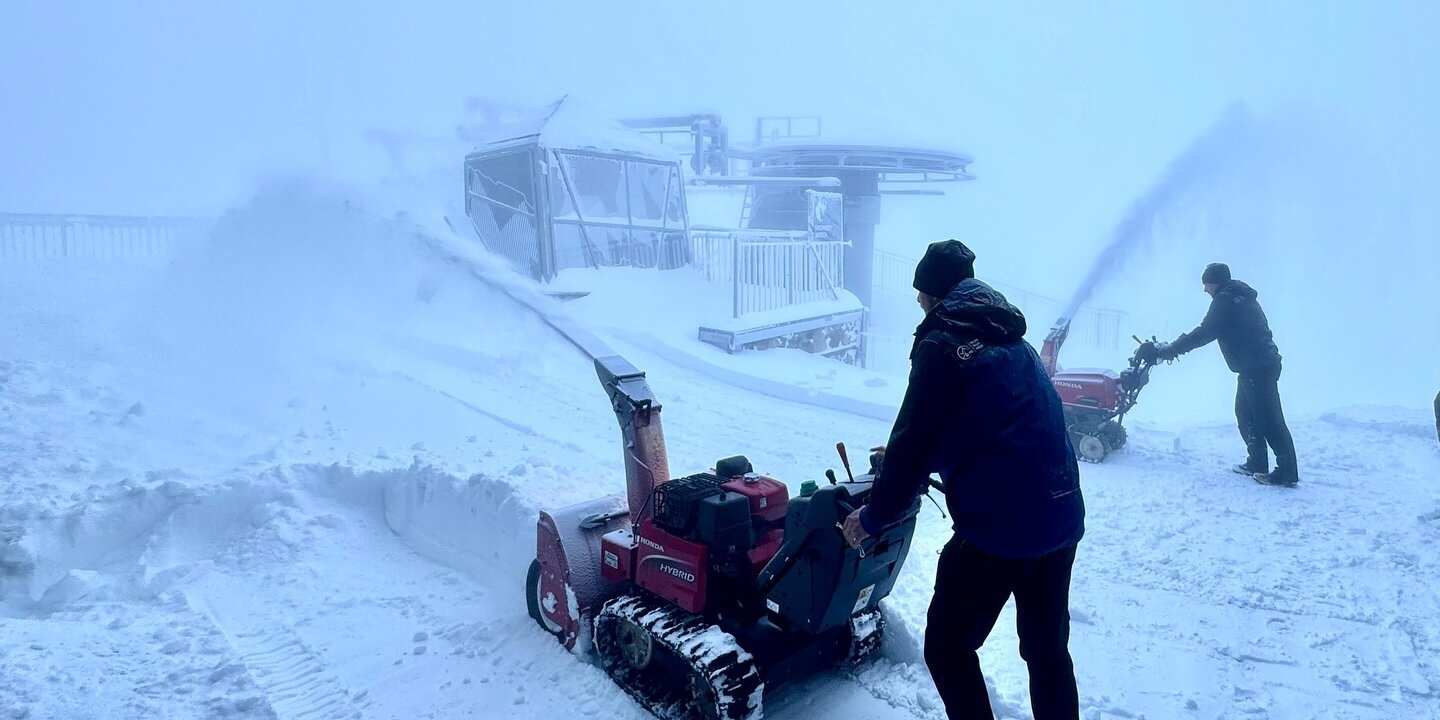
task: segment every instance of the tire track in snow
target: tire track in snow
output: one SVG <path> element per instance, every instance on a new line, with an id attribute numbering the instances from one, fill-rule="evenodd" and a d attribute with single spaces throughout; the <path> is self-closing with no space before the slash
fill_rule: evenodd
<path id="1" fill-rule="evenodd" d="M 188 598 L 203 610 L 220 630 L 243 661 L 246 671 L 280 720 L 340 720 L 360 717 L 365 693 L 355 696 L 332 674 L 327 674 L 328 667 L 318 653 L 307 645 L 291 627 L 283 626 L 261 629 L 236 629 L 234 624 L 226 622 L 208 598 L 192 594 Z"/>

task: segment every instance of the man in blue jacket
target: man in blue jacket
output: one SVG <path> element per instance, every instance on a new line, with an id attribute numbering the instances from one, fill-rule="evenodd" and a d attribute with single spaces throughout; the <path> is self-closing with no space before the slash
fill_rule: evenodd
<path id="1" fill-rule="evenodd" d="M 1173 343 L 1155 345 L 1155 354 L 1159 359 L 1168 360 L 1217 340 L 1226 364 L 1238 377 L 1235 409 L 1239 431 L 1247 447 L 1247 462 L 1234 467 L 1236 472 L 1252 476 L 1260 484 L 1289 487 L 1297 486 L 1299 479 L 1294 442 L 1283 415 L 1278 388 L 1282 365 L 1281 357 L 1264 313 L 1257 301 L 1258 293 L 1247 284 L 1232 278 L 1230 268 L 1222 263 L 1211 263 L 1202 273 L 1202 287 L 1212 298 L 1207 314 L 1197 328 L 1179 336 Z M 1270 472 L 1268 446 L 1275 453 L 1276 469 Z"/>
<path id="2" fill-rule="evenodd" d="M 1076 720 L 1079 700 L 1069 647 L 1068 593 L 1076 546 L 1083 534 L 1084 506 L 1062 407 L 1035 351 L 1024 339 L 1025 317 L 996 290 L 973 278 L 974 254 L 957 240 L 932 243 L 916 269 L 914 284 L 925 317 L 916 330 L 909 383 L 867 505 L 846 518 L 843 529 L 852 546 L 901 517 L 934 472 L 942 477 L 955 534 L 941 553 L 925 637 L 925 659 L 950 718 L 993 718 L 978 653 L 1009 597 L 1015 595 L 1021 657 L 1028 663 L 1034 720 Z"/>

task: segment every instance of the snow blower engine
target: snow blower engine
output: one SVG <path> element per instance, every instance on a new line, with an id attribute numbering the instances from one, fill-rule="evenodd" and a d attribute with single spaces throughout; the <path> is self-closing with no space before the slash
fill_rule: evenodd
<path id="1" fill-rule="evenodd" d="M 596 358 L 595 367 L 621 427 L 628 491 L 539 515 L 536 561 L 531 565 L 526 588 L 529 611 L 536 622 L 568 648 L 591 641 L 600 665 L 624 690 L 659 717 L 716 720 L 760 719 L 765 688 L 823 669 L 861 661 L 879 646 L 884 624 L 878 604 L 889 593 L 908 553 L 920 504 L 918 498 L 902 519 L 853 549 L 843 539 L 839 523 L 867 499 L 874 473 L 853 476 L 842 445 L 837 445 L 848 481 L 827 470 L 825 483 L 805 481 L 794 498 L 782 482 L 756 473 L 744 455 L 721 459 L 708 471 L 670 478 L 659 410 L 643 373 L 617 355 Z"/>
<path id="2" fill-rule="evenodd" d="M 1070 318 L 1060 318 L 1049 331 L 1042 347 L 1041 360 L 1062 402 L 1066 421 L 1072 443 L 1080 459 L 1094 463 L 1103 462 L 1109 453 L 1124 446 L 1127 433 L 1122 423 L 1125 414 L 1134 407 L 1141 389 L 1148 383 L 1151 369 L 1157 362 L 1154 337 L 1146 342 L 1132 336 L 1140 346 L 1132 355 L 1126 368 L 1118 373 L 1103 369 L 1083 369 L 1063 370 L 1058 367 L 1058 353 L 1069 333 Z"/>

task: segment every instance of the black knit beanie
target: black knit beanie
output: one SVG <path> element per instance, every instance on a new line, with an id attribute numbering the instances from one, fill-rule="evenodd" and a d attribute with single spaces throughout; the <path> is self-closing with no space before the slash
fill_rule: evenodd
<path id="1" fill-rule="evenodd" d="M 953 288 L 963 280 L 974 277 L 973 263 L 976 255 L 960 241 L 952 239 L 931 243 L 917 265 L 912 287 L 930 296 L 942 298 L 948 295 Z"/>
<path id="2" fill-rule="evenodd" d="M 1202 274 L 1202 283 L 1207 284 L 1224 284 L 1232 279 L 1229 267 L 1223 263 L 1210 263 L 1205 269 Z"/>

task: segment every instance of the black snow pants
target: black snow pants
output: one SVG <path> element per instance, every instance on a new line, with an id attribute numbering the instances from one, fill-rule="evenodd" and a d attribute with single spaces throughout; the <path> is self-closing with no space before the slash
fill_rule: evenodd
<path id="1" fill-rule="evenodd" d="M 1035 720 L 1079 720 L 1078 695 L 1072 660 L 1068 651 L 1069 625 L 1068 597 L 1075 545 L 1038 558 L 1003 558 L 985 553 L 955 537 L 943 549 L 938 566 L 935 592 L 929 608 L 924 650 L 926 662 L 951 720 L 993 720 L 987 688 L 976 651 L 983 645 L 1011 594 L 1015 597 L 1020 656 L 1028 663 L 1031 701 Z"/>
<path id="2" fill-rule="evenodd" d="M 1277 364 L 1273 370 L 1264 370 L 1239 374 L 1235 406 L 1238 428 L 1247 448 L 1247 467 L 1261 469 L 1269 469 L 1269 450 L 1274 450 L 1277 472 L 1295 476 L 1298 472 L 1294 443 L 1283 414 L 1278 389 L 1281 367 Z"/>

